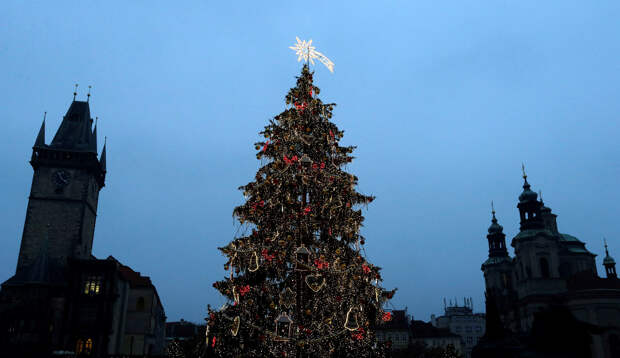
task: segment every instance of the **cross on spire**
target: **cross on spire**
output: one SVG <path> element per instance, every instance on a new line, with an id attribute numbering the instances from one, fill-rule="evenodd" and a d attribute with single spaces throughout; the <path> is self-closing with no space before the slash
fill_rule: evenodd
<path id="1" fill-rule="evenodd" d="M 606 240 L 606 238 L 602 238 L 604 239 L 604 244 L 606 255 L 609 256 L 608 250 L 608 246 Z"/>
<path id="2" fill-rule="evenodd" d="M 78 84 L 76 82 L 74 91 L 73 96 L 73 101 L 77 100 L 76 99 L 77 93 Z"/>

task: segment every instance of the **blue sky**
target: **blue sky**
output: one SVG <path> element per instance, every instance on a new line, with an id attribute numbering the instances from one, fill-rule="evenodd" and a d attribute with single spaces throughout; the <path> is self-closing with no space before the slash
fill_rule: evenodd
<path id="1" fill-rule="evenodd" d="M 348 170 L 359 177 L 359 191 L 378 197 L 365 212 L 366 251 L 371 261 L 384 268 L 385 286 L 400 288 L 392 304 L 425 321 L 443 309 L 442 297 L 473 297 L 476 310 L 483 310 L 484 283 L 480 266 L 487 254 L 486 230 L 490 223 L 490 201 L 494 199 L 498 218 L 510 240 L 518 231 L 517 198 L 522 188 L 521 165 L 524 161 L 534 191 L 542 190 L 545 202 L 557 214 L 560 231 L 579 237 L 593 253 L 603 254 L 602 237 L 607 237 L 612 253 L 620 259 L 620 227 L 618 223 L 620 162 L 620 40 L 620 4 L 616 1 L 315 1 L 311 2 L 135 1 L 29 1 L 5 0 L 0 3 L 0 198 L 0 281 L 14 274 L 32 174 L 28 161 L 44 110 L 48 112 L 47 139 L 49 143 L 72 99 L 73 83 L 80 83 L 78 99 L 85 99 L 87 86 L 92 84 L 91 114 L 99 117 L 99 146 L 108 137 L 108 173 L 106 187 L 102 189 L 93 251 L 100 259 L 111 255 L 154 280 L 169 319 L 203 320 L 207 303 L 218 306 L 224 301 L 210 284 L 224 276 L 224 259 L 216 248 L 233 239 L 237 227 L 232 219 L 232 209 L 244 200 L 237 187 L 251 181 L 258 167 L 253 144 L 267 121 L 284 109 L 284 96 L 301 68 L 290 48 L 296 37 L 313 40 L 318 49 L 335 62 L 334 74 L 317 65 L 315 79 L 324 101 L 338 103 L 332 120 L 346 132 L 342 144 L 359 146 Z"/>

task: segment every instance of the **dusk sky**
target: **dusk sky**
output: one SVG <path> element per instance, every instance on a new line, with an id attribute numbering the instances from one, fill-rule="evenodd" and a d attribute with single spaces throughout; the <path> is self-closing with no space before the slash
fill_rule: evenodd
<path id="1" fill-rule="evenodd" d="M 231 211 L 245 199 L 237 187 L 252 181 L 259 164 L 253 147 L 267 121 L 285 109 L 284 97 L 302 68 L 290 48 L 296 36 L 309 40 L 336 64 L 333 75 L 322 65 L 313 66 L 322 101 L 337 103 L 332 120 L 345 132 L 341 145 L 358 145 L 347 171 L 359 176 L 358 191 L 378 197 L 364 212 L 365 249 L 370 262 L 383 267 L 384 288 L 399 288 L 389 308 L 405 308 L 418 320 L 443 312 L 443 297 L 473 297 L 475 311 L 484 311 L 484 281 L 480 267 L 488 253 L 487 235 L 492 199 L 508 242 L 518 233 L 517 197 L 522 190 L 521 163 L 525 163 L 529 182 L 558 216 L 559 231 L 579 237 L 597 257 L 598 272 L 602 276 L 603 237 L 607 238 L 612 257 L 620 258 L 620 1 L 246 1 L 1 1 L 0 10 L 0 283 L 15 273 L 33 171 L 28 162 L 44 114 L 47 110 L 46 141 L 50 142 L 72 100 L 73 85 L 79 82 L 78 99 L 86 100 L 87 85 L 92 85 L 91 116 L 99 116 L 99 151 L 107 135 L 107 179 L 100 196 L 93 252 L 100 259 L 109 255 L 153 279 L 170 322 L 181 318 L 202 323 L 208 303 L 219 308 L 225 301 L 211 284 L 224 277 L 224 258 L 217 249 L 233 239 L 239 225 Z"/>

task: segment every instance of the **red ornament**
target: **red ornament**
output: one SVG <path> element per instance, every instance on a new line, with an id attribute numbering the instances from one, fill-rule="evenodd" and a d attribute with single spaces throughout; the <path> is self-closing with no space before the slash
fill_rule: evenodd
<path id="1" fill-rule="evenodd" d="M 370 267 L 365 264 L 364 265 L 363 263 L 362 268 L 365 274 L 366 272 L 366 274 L 370 273 L 371 270 Z"/>
<path id="2" fill-rule="evenodd" d="M 307 107 L 307 103 L 298 104 L 296 101 L 294 104 L 295 106 L 298 111 L 303 112 Z"/>
<path id="3" fill-rule="evenodd" d="M 382 320 L 385 322 L 387 322 L 391 320 L 392 319 L 391 314 L 391 312 L 385 312 L 382 317 Z"/>
<path id="4" fill-rule="evenodd" d="M 306 215 L 311 212 L 311 210 L 310 206 L 309 206 L 305 208 L 303 213 L 301 214 Z"/>
<path id="5" fill-rule="evenodd" d="M 314 263 L 317 268 L 322 269 L 330 268 L 329 267 L 329 262 L 320 260 L 321 259 L 315 259 Z"/>
<path id="6" fill-rule="evenodd" d="M 312 98 L 313 94 L 313 90 L 314 89 L 310 88 L 309 93 L 309 94 Z"/>
<path id="7" fill-rule="evenodd" d="M 269 142 L 269 141 L 268 139 L 264 146 L 262 150 L 264 152 L 265 152 L 268 146 Z"/>
<path id="8" fill-rule="evenodd" d="M 298 159 L 297 155 L 295 155 L 291 158 L 291 162 L 292 160 L 293 162 L 298 160 Z"/>
<path id="9" fill-rule="evenodd" d="M 352 338 L 359 340 L 363 339 L 363 338 L 365 331 L 362 327 L 358 328 L 357 333 L 352 333 Z"/>
<path id="10" fill-rule="evenodd" d="M 318 164 L 317 163 L 313 163 L 312 166 L 313 169 L 318 169 Z"/>
<path id="11" fill-rule="evenodd" d="M 261 253 L 262 257 L 266 260 L 270 262 L 275 258 L 275 254 L 271 254 L 271 255 L 268 253 L 267 249 L 263 249 Z"/>
<path id="12" fill-rule="evenodd" d="M 323 169 L 325 168 L 325 164 L 323 161 L 320 165 L 320 168 Z"/>
<path id="13" fill-rule="evenodd" d="M 216 342 L 216 337 L 214 336 L 212 340 L 212 342 L 211 347 L 213 348 L 215 346 Z"/>
<path id="14" fill-rule="evenodd" d="M 250 286 L 248 285 L 244 286 L 242 286 L 239 291 L 241 296 L 243 296 L 249 292 L 250 290 Z"/>

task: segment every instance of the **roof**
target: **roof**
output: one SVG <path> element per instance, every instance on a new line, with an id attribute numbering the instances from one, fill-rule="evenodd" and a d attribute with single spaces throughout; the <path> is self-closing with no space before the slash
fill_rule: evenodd
<path id="1" fill-rule="evenodd" d="M 579 239 L 574 236 L 567 234 L 560 233 L 560 241 L 575 242 L 583 243 Z"/>
<path id="2" fill-rule="evenodd" d="M 87 152 L 97 153 L 96 132 L 91 129 L 93 120 L 90 117 L 90 111 L 88 102 L 78 101 L 73 101 L 62 121 L 60 126 L 49 147 L 60 149 L 64 149 Z"/>
<path id="3" fill-rule="evenodd" d="M 549 230 L 547 229 L 529 229 L 521 231 L 513 238 L 518 239 L 534 237 L 541 234 L 551 236 L 554 234 Z"/>
<path id="4" fill-rule="evenodd" d="M 129 283 L 131 288 L 152 288 L 161 306 L 163 312 L 163 303 L 159 296 L 156 288 L 153 284 L 149 276 L 143 276 L 138 272 L 135 271 L 128 266 L 126 266 L 119 262 L 117 259 L 110 255 L 106 260 L 113 260 L 119 264 L 119 273 L 121 278 Z"/>
<path id="5" fill-rule="evenodd" d="M 501 257 L 489 257 L 482 265 L 482 266 L 498 264 L 504 262 L 511 262 L 511 258 L 508 256 L 503 256 Z"/>

